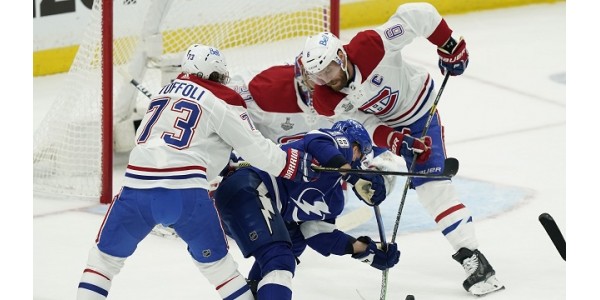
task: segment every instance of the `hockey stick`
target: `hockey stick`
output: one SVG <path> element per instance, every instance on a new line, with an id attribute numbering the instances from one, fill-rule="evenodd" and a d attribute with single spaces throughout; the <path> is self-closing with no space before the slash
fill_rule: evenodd
<path id="1" fill-rule="evenodd" d="M 450 76 L 450 72 L 446 72 L 446 74 L 435 99 L 433 104 L 430 109 L 427 121 L 425 125 L 422 133 L 421 138 L 425 137 L 430 126 L 432 120 L 437 108 L 440 99 L 443 91 Z M 404 189 L 398 210 L 391 239 L 391 243 L 394 243 L 397 233 L 402 212 L 406 198 L 408 189 L 410 188 L 411 177 L 408 177 L 405 183 Z M 382 285 L 380 300 L 385 300 L 387 295 L 388 270 L 385 270 L 383 274 Z M 417 157 L 416 154 L 413 158 L 411 166 L 409 171 L 413 172 L 416 162 Z"/>
<path id="2" fill-rule="evenodd" d="M 413 177 L 420 178 L 438 178 L 449 179 L 456 175 L 458 170 L 459 166 L 458 160 L 454 158 L 446 158 L 444 162 L 444 171 L 440 174 L 426 174 L 411 172 L 384 171 L 373 169 L 357 169 L 337 168 L 333 168 L 317 166 L 310 167 L 315 171 L 322 172 L 336 172 L 345 173 L 364 174 L 387 175 L 392 175 Z"/>
<path id="3" fill-rule="evenodd" d="M 134 78 L 130 75 L 128 71 L 123 68 L 117 68 L 117 71 L 130 83 L 137 89 L 142 93 L 149 98 L 152 98 L 152 95 L 147 88 L 140 83 Z"/>
<path id="4" fill-rule="evenodd" d="M 344 214 L 336 218 L 336 226 L 338 230 L 343 231 L 348 231 L 353 229 L 367 222 L 371 219 L 372 215 L 371 211 L 369 206 L 361 206 L 361 207 Z M 167 227 L 160 225 L 155 226 L 150 233 L 159 237 L 176 239 L 180 236 L 171 227 Z"/>
<path id="5" fill-rule="evenodd" d="M 379 206 L 378 207 L 377 205 L 373 207 L 376 218 L 378 228 L 381 242 L 382 244 L 382 248 L 386 253 L 387 251 L 387 244 L 385 235 L 385 231 L 383 226 L 383 222 Z M 382 271 L 382 277 L 381 292 L 380 290 L 381 295 L 386 295 L 387 287 L 387 270 L 389 269 L 386 269 Z"/>
<path id="6" fill-rule="evenodd" d="M 546 213 L 542 213 L 538 218 L 541 224 L 544 228 L 546 232 L 549 236 L 552 242 L 558 251 L 561 257 L 566 261 L 566 242 L 558 226 L 553 218 L 550 214 Z"/>

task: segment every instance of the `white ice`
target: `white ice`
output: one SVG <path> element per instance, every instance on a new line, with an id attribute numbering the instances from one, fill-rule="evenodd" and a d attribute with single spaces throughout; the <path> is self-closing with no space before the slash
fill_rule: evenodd
<path id="1" fill-rule="evenodd" d="M 536 218 L 546 211 L 554 217 L 566 238 L 566 158 L 566 2 L 560 2 L 445 16 L 448 23 L 466 39 L 470 55 L 470 64 L 465 74 L 448 81 L 438 107 L 445 126 L 448 156 L 459 158 L 461 168 L 455 180 L 462 198 L 473 213 L 480 249 L 488 258 L 507 289 L 485 297 L 490 300 L 543 299 L 567 299 L 567 267 Z M 42 300 L 74 299 L 79 280 L 103 216 L 81 209 L 92 204 L 75 201 L 33 199 L 33 299 Z M 399 264 L 389 271 L 388 299 L 403 300 L 407 294 L 415 295 L 416 299 L 474 299 L 461 288 L 465 270 L 450 257 L 455 252 L 440 232 L 434 229 L 429 218 L 423 216 L 413 191 L 409 191 L 397 239 L 402 254 Z M 121 272 L 114 280 L 109 299 L 218 299 L 218 295 L 194 266 L 182 241 L 149 235 L 127 261 Z M 304 254 L 293 281 L 294 299 L 362 299 L 379 299 L 381 272 L 348 257 L 323 257 L 309 249 Z M 64 74 L 33 78 L 33 128 L 37 126 L 61 85 Z M 406 60 L 428 67 L 439 88 L 442 78 L 438 70 L 435 48 L 422 38 L 405 49 Z M 389 241 L 404 185 L 400 177 L 396 188 L 383 207 L 386 232 Z M 582 282 L 593 280 L 577 271 L 598 265 L 593 254 L 581 256 L 570 251 L 569 260 L 576 277 L 582 276 Z M 573 161 L 584 163 L 594 154 L 586 140 L 569 140 L 569 146 L 578 147 Z M 244 274 L 251 265 L 251 260 L 244 260 L 233 241 L 231 251 Z M 577 278 L 573 285 L 577 295 L 593 295 L 594 286 L 581 284 Z M 599 200 L 594 194 L 568 200 L 582 206 Z M 375 225 L 372 221 L 352 231 L 357 234 L 365 231 L 377 237 Z M 570 97 L 571 102 L 599 101 L 597 92 L 583 97 Z M 346 30 L 340 35 L 346 41 L 358 30 Z M 121 167 L 115 174 L 115 188 L 123 175 Z M 593 219 L 588 219 L 589 227 L 597 227 Z M 361 207 L 356 200 L 348 209 Z M 575 242 L 575 234 L 568 243 Z M 586 132 L 590 128 L 577 128 Z"/>

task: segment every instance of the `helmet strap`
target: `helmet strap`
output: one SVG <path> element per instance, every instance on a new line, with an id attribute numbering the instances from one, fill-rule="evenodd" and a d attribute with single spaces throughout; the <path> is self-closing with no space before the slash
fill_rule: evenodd
<path id="1" fill-rule="evenodd" d="M 340 59 L 341 64 L 340 65 L 341 68 L 344 72 L 346 76 L 348 82 L 349 84 L 351 80 L 348 70 L 348 61 L 346 53 L 341 49 L 337 51 L 342 51 L 344 59 Z"/>

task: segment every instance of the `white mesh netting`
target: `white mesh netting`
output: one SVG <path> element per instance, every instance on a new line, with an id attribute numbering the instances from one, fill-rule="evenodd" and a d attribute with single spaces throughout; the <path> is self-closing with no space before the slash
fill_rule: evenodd
<path id="1" fill-rule="evenodd" d="M 144 97 L 117 70 L 122 68 L 143 84 L 152 93 L 156 92 L 167 79 L 156 67 L 179 63 L 182 52 L 194 42 L 219 47 L 226 56 L 231 75 L 248 69 L 257 70 L 276 64 L 291 62 L 301 50 L 306 36 L 330 28 L 330 0 L 268 0 L 202 1 L 198 0 L 150 1 L 123 0 L 114 2 L 113 41 L 113 113 L 114 123 L 129 122 L 135 115 L 136 104 Z M 66 79 L 64 87 L 34 134 L 33 165 L 33 194 L 49 196 L 70 197 L 98 200 L 101 188 L 102 137 L 101 48 L 101 1 L 95 0 L 90 17 L 90 21 L 84 32 L 80 46 Z"/>

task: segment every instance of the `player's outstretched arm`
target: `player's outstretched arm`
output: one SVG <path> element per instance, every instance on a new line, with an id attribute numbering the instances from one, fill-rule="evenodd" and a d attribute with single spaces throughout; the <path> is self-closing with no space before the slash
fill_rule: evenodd
<path id="1" fill-rule="evenodd" d="M 344 255 L 348 255 L 380 270 L 384 270 L 392 267 L 398 263 L 400 254 L 396 243 L 387 243 L 384 249 L 382 244 L 374 242 L 371 238 L 364 236 L 357 238 L 351 236 L 342 231 L 335 229 L 335 225 L 321 220 L 314 220 L 305 222 L 301 224 L 301 230 L 309 247 L 326 257 L 332 254 L 340 256 Z"/>

